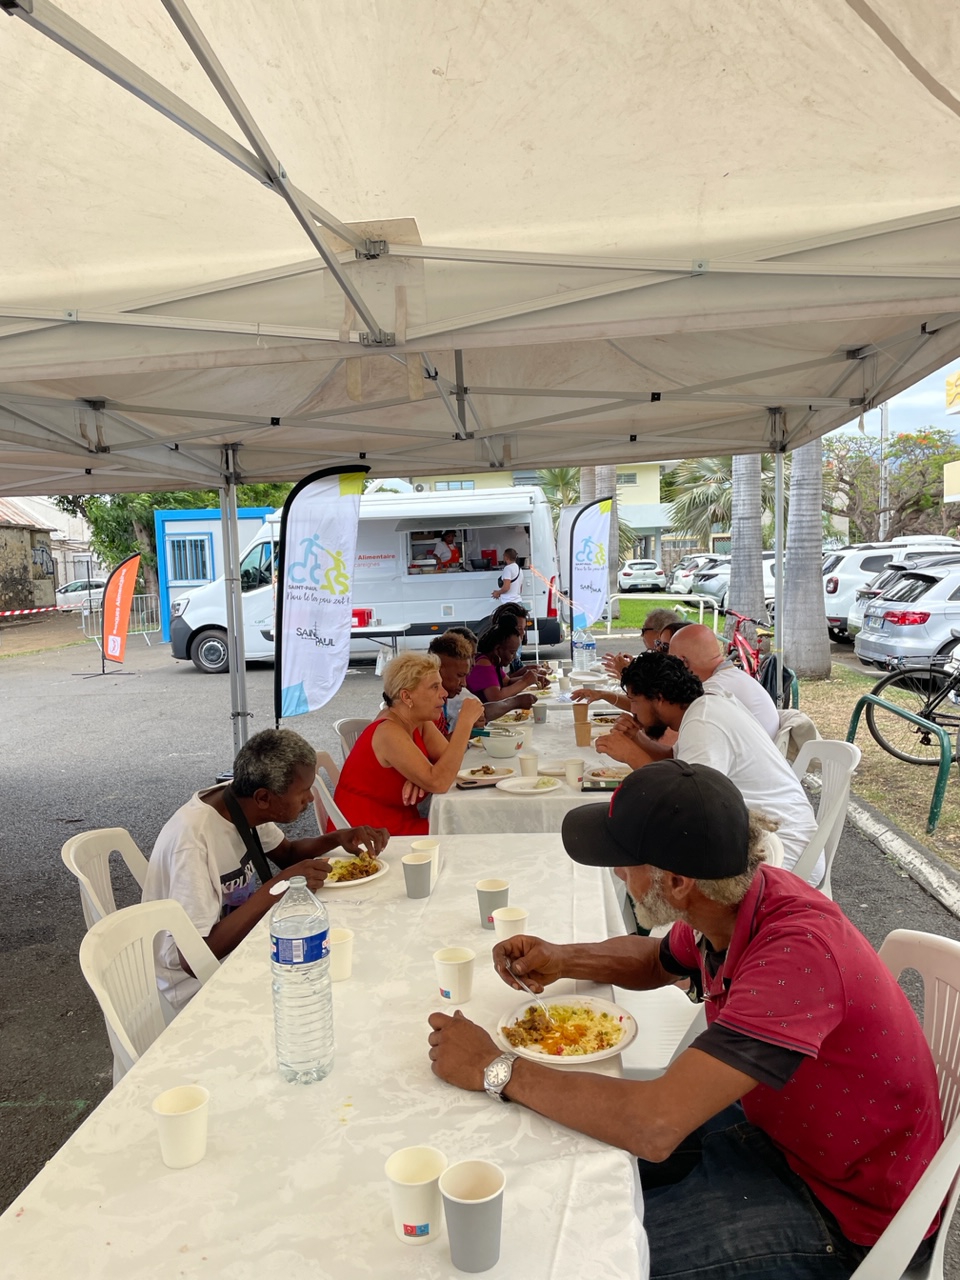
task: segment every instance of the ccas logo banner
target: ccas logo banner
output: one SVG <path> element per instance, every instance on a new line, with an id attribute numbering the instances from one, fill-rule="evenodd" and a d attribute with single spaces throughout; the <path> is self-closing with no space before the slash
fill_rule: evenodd
<path id="1" fill-rule="evenodd" d="M 275 714 L 277 721 L 323 707 L 340 688 L 349 659 L 352 612 L 352 586 L 356 549 L 360 497 L 367 468 L 330 468 L 304 478 L 288 496 L 281 515 L 275 661 Z"/>
<path id="2" fill-rule="evenodd" d="M 574 629 L 584 629 L 600 618 L 608 601 L 608 552 L 610 523 L 612 511 L 612 499 L 608 498 L 584 506 L 575 518 L 571 530 L 571 597 Z"/>

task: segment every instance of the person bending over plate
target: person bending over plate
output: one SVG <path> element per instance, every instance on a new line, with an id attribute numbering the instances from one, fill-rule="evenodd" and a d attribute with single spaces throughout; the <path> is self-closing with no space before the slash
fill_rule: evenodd
<path id="1" fill-rule="evenodd" d="M 535 673 L 525 670 L 515 677 L 508 676 L 507 671 L 522 643 L 516 618 L 507 616 L 495 627 L 490 628 L 480 636 L 478 643 L 478 656 L 467 678 L 467 688 L 485 703 L 500 701 L 537 686 L 540 681 Z"/>
<path id="2" fill-rule="evenodd" d="M 154 843 L 141 901 L 177 899 L 218 960 L 229 954 L 278 900 L 269 891 L 276 882 L 303 875 L 312 890 L 321 887 L 331 867 L 324 855 L 341 846 L 349 852 L 379 854 L 388 842 L 388 831 L 363 825 L 310 838 L 289 839 L 276 823 L 293 823 L 311 804 L 317 757 L 311 745 L 294 731 L 266 729 L 251 737 L 235 757 L 232 782 L 195 793 L 165 824 Z M 173 1007 L 179 1009 L 201 988 L 168 933 L 158 938 L 155 949 L 158 987 Z M 264 855 L 281 870 L 275 876 Z"/>
<path id="3" fill-rule="evenodd" d="M 439 659 L 441 680 L 447 696 L 435 725 L 445 737 L 449 739 L 465 700 L 480 700 L 466 689 L 467 677 L 474 663 L 475 647 L 460 631 L 449 630 L 434 638 L 427 651 Z M 481 727 L 513 710 L 525 710 L 533 706 L 536 700 L 532 694 L 519 694 L 507 699 L 481 704 L 481 711 L 474 723 L 475 727 Z"/>
<path id="4" fill-rule="evenodd" d="M 938 1083 L 931 1054 L 917 1018 L 890 971 L 837 905 L 790 873 L 763 863 L 761 832 L 733 783 L 713 768 L 671 760 L 632 773 L 608 805 L 584 805 L 565 815 L 561 838 L 576 862 L 611 869 L 625 883 L 644 927 L 673 924 L 664 938 L 623 936 L 596 943 L 554 944 L 524 934 L 496 944 L 493 965 L 507 985 L 520 991 L 506 965 L 538 994 L 561 977 L 645 991 L 690 978 L 694 1000 L 704 1002 L 706 1028 L 657 1080 L 639 1081 L 545 1066 L 499 1048 L 488 1032 L 458 1013 L 430 1015 L 429 1055 L 434 1073 L 450 1084 L 529 1108 L 568 1128 L 629 1151 L 638 1158 L 653 1280 L 682 1277 L 688 1280 L 840 1280 L 849 1277 L 892 1220 L 943 1142 Z M 911 1265 L 929 1258 L 940 1214 L 934 1198 L 923 1241 Z M 907 1260 L 890 1265 L 889 1275 L 900 1275 Z"/>
<path id="5" fill-rule="evenodd" d="M 392 659 L 384 670 L 384 710 L 360 735 L 346 759 L 334 795 L 335 804 L 350 821 L 361 820 L 384 827 L 393 835 L 425 835 L 429 828 L 428 819 L 419 813 L 416 807 L 424 795 L 445 792 L 451 786 L 462 763 L 472 727 L 484 710 L 480 701 L 464 703 L 448 741 L 436 726 L 447 696 L 440 675 L 440 660 L 436 655 L 407 652 Z"/>

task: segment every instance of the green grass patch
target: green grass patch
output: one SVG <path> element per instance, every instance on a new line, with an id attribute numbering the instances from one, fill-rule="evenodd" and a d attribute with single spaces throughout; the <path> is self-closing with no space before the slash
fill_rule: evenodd
<path id="1" fill-rule="evenodd" d="M 620 617 L 612 620 L 611 631 L 624 630 L 639 630 L 650 612 L 656 609 L 671 608 L 683 617 L 693 621 L 699 621 L 699 609 L 695 607 L 685 606 L 669 601 L 661 602 L 654 596 L 645 596 L 638 599 L 619 600 Z M 606 634 L 607 625 L 604 621 L 593 624 L 591 631 Z M 712 618 L 712 610 L 708 609 L 704 613 L 708 623 Z"/>

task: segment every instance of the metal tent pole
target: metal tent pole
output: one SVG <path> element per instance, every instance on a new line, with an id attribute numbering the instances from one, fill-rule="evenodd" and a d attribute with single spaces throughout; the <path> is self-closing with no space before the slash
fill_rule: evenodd
<path id="1" fill-rule="evenodd" d="M 227 630 L 234 754 L 238 752 L 249 736 L 248 723 L 251 714 L 248 709 L 246 682 L 242 602 L 241 594 L 238 515 L 236 490 L 238 445 L 232 444 L 224 447 L 223 483 L 220 487 Z"/>
<path id="2" fill-rule="evenodd" d="M 783 703 L 782 674 L 783 628 L 784 548 L 785 519 L 784 464 L 784 426 L 782 410 L 771 410 L 771 435 L 775 444 L 775 525 L 774 532 L 775 566 L 774 666 L 775 688 L 777 692 L 776 703 L 779 709 Z"/>

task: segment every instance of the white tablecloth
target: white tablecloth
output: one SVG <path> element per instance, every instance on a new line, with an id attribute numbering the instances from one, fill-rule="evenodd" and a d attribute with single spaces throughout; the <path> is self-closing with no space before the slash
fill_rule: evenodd
<path id="1" fill-rule="evenodd" d="M 478 955 L 474 994 L 464 1013 L 491 1029 L 518 999 L 494 974 L 488 958 L 493 935 L 479 927 L 474 882 L 483 875 L 509 875 L 512 901 L 531 908 L 531 927 L 557 939 L 605 937 L 610 909 L 608 873 L 577 866 L 564 855 L 555 836 L 494 843 L 480 836 L 445 839 L 443 866 L 434 895 L 419 902 L 405 898 L 400 860 L 410 841 L 396 838 L 388 849 L 389 874 L 371 884 L 324 892 L 333 924 L 355 930 L 354 977 L 333 987 L 337 1056 L 328 1080 L 306 1087 L 286 1085 L 276 1074 L 265 923 L 257 928 L 0 1219 L 0 1255 L 5 1279 L 199 1277 L 238 1280 L 376 1280 L 409 1277 L 432 1280 L 454 1275 L 445 1238 L 419 1249 L 404 1245 L 393 1236 L 383 1164 L 393 1149 L 422 1142 L 438 1146 L 452 1160 L 491 1157 L 506 1170 L 502 1261 L 487 1275 L 505 1280 L 597 1276 L 643 1280 L 649 1272 L 646 1241 L 638 1215 L 635 1163 L 629 1156 L 516 1107 L 447 1086 L 431 1074 L 427 1054 L 427 1015 L 438 1006 L 431 952 L 448 943 L 472 946 Z M 161 1090 L 185 1081 L 201 1083 L 212 1092 L 207 1158 L 192 1169 L 173 1171 L 163 1167 L 149 1104 Z"/>
<path id="2" fill-rule="evenodd" d="M 571 809 L 585 803 L 608 802 L 610 793 L 573 791 L 561 777 L 559 789 L 544 795 L 512 795 L 492 787 L 461 790 L 454 784 L 447 793 L 433 796 L 430 808 L 430 831 L 434 834 L 457 834 L 522 832 L 526 833 L 559 832 L 564 815 Z M 530 729 L 528 750 L 536 751 L 542 761 L 557 761 L 577 757 L 589 765 L 615 765 L 611 758 L 599 755 L 592 747 L 578 747 L 575 740 L 572 713 L 569 705 L 549 710 L 547 723 L 540 725 L 529 722 L 522 727 Z M 463 763 L 465 768 L 485 763 L 511 767 L 518 776 L 521 770 L 517 759 L 494 759 L 481 749 L 470 748 Z M 604 704 L 603 712 L 612 713 Z"/>

